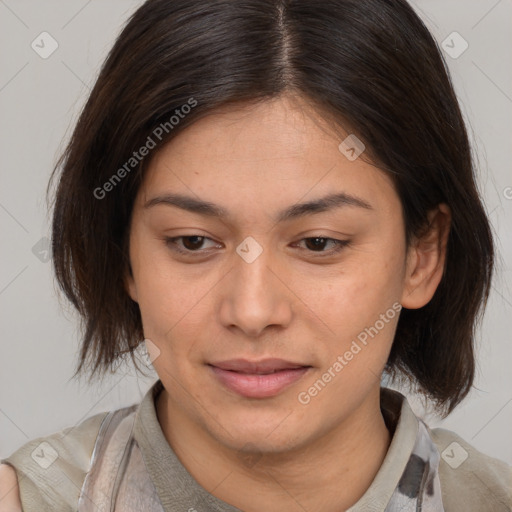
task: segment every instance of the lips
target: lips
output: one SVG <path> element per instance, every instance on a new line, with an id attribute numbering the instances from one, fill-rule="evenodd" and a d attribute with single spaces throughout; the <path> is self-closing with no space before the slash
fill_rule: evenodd
<path id="1" fill-rule="evenodd" d="M 284 370 L 302 368 L 308 366 L 310 366 L 288 361 L 281 359 L 273 358 L 271 359 L 267 359 L 256 362 L 252 362 L 244 359 L 235 359 L 211 363 L 211 365 L 221 369 L 247 374 L 269 374 Z"/>
<path id="2" fill-rule="evenodd" d="M 302 378 L 312 366 L 279 359 L 268 359 L 260 361 L 250 361 L 243 359 L 234 359 L 227 361 L 221 361 L 209 364 L 213 375 L 224 388 L 244 397 L 249 398 L 268 398 L 276 395 Z"/>

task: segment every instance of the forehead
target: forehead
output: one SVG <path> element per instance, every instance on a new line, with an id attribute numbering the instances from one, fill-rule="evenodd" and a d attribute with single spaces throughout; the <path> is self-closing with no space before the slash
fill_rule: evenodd
<path id="1" fill-rule="evenodd" d="M 145 202 L 157 193 L 180 192 L 206 199 L 217 198 L 216 203 L 229 204 L 242 211 L 250 205 L 274 209 L 279 205 L 306 201 L 338 191 L 367 198 L 367 202 L 385 208 L 386 200 L 397 200 L 392 182 L 385 173 L 361 157 L 351 160 L 338 148 L 349 134 L 342 126 L 334 127 L 328 123 L 307 104 L 287 97 L 281 97 L 275 100 L 218 111 L 193 123 L 158 151 L 147 170 L 141 193 L 141 201 Z"/>
<path id="2" fill-rule="evenodd" d="M 227 106 L 217 110 L 196 122 L 181 133 L 166 146 L 176 155 L 185 158 L 192 157 L 192 147 L 203 152 L 207 151 L 211 159 L 224 162 L 234 159 L 238 161 L 261 161 L 287 157 L 305 157 L 311 150 L 318 151 L 325 150 L 349 133 L 341 126 L 328 124 L 313 108 L 307 101 L 295 96 L 284 95 L 274 99 L 248 104 Z"/>

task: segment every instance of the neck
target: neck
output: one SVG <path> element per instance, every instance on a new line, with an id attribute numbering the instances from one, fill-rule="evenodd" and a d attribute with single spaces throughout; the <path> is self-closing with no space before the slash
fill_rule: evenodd
<path id="1" fill-rule="evenodd" d="M 306 444 L 285 452 L 261 454 L 234 450 L 222 444 L 207 431 L 175 407 L 164 388 L 161 392 L 156 405 L 158 418 L 165 437 L 185 468 L 204 489 L 221 500 L 247 512 L 257 512 L 264 510 L 269 512 L 288 511 L 321 510 L 325 512 L 337 512 L 347 509 L 358 501 L 369 487 L 382 464 L 390 444 L 391 436 L 386 426 L 380 410 L 380 388 L 376 388 L 359 408 L 341 425 Z"/>

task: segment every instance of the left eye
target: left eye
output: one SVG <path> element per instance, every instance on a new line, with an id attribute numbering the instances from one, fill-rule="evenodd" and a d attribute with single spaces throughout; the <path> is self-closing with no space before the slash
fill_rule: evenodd
<path id="1" fill-rule="evenodd" d="M 172 238 L 166 237 L 165 242 L 172 250 L 184 254 L 199 253 L 205 241 L 209 240 L 213 242 L 210 238 L 198 235 L 184 235 L 186 236 L 174 237 Z M 322 253 L 331 254 L 339 252 L 350 243 L 348 240 L 341 240 L 325 237 L 310 237 L 300 240 L 299 242 L 306 242 L 306 250 L 315 253 Z M 328 243 L 331 243 L 334 247 L 328 251 L 323 250 Z M 181 241 L 182 246 L 178 245 L 178 241 Z"/>
<path id="2" fill-rule="evenodd" d="M 306 243 L 306 247 L 312 251 L 310 252 L 323 253 L 328 255 L 336 253 L 340 251 L 349 244 L 349 240 L 340 240 L 331 238 L 323 237 L 309 237 L 301 240 L 300 242 L 305 241 Z M 332 243 L 334 247 L 330 250 L 322 250 L 327 243 Z"/>

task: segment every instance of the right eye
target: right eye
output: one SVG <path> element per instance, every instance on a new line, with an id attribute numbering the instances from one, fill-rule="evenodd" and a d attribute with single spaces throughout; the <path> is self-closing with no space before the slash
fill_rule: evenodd
<path id="1" fill-rule="evenodd" d="M 205 252 L 200 250 L 202 247 L 205 240 L 212 240 L 209 238 L 204 236 L 198 235 L 184 235 L 177 237 L 167 237 L 164 239 L 167 246 L 172 250 L 177 252 L 181 254 L 190 255 L 196 253 Z M 182 246 L 180 246 L 178 241 L 181 241 Z"/>

